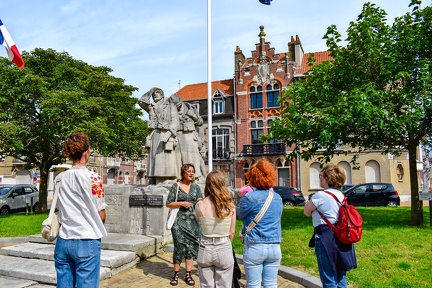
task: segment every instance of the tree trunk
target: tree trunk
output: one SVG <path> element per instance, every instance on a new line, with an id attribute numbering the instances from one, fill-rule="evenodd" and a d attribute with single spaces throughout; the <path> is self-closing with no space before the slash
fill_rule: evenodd
<path id="1" fill-rule="evenodd" d="M 39 199 L 39 205 L 40 213 L 44 213 L 47 212 L 47 195 L 49 168 L 49 167 L 45 169 L 44 170 L 45 166 L 41 166 L 43 167 L 39 167 L 40 173 L 40 180 Z"/>
<path id="2" fill-rule="evenodd" d="M 411 193 L 411 220 L 410 225 L 415 226 L 422 226 L 424 222 L 423 215 L 423 202 L 419 198 L 418 172 L 417 171 L 417 161 L 416 154 L 418 145 L 413 145 L 408 147 L 409 159 L 410 181 Z"/>

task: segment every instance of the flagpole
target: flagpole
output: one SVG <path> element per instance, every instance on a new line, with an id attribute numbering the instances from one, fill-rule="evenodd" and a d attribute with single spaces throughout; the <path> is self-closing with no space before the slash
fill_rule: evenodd
<path id="1" fill-rule="evenodd" d="M 211 82 L 211 0 L 208 0 L 207 3 L 207 79 L 208 107 L 208 172 L 211 172 L 213 167 L 212 150 L 213 152 L 212 141 L 212 102 L 211 95 L 212 91 Z"/>

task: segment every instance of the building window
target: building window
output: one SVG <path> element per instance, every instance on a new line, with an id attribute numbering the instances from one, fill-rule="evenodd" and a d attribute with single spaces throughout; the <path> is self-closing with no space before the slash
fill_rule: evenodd
<path id="1" fill-rule="evenodd" d="M 198 112 L 199 110 L 199 103 L 191 103 L 192 108 L 193 106 Z"/>
<path id="2" fill-rule="evenodd" d="M 262 133 L 263 135 L 264 130 L 263 129 L 263 122 L 262 120 L 258 120 L 256 121 L 252 121 L 251 124 L 251 134 L 252 144 L 259 144 L 263 142 L 259 139 L 259 137 Z"/>
<path id="3" fill-rule="evenodd" d="M 280 85 L 276 84 L 272 87 L 271 85 L 267 85 L 267 107 L 278 107 L 279 105 L 278 101 L 279 95 L 279 86 Z"/>
<path id="4" fill-rule="evenodd" d="M 221 98 L 220 100 L 214 100 L 213 103 L 213 113 L 216 114 L 223 114 L 224 112 L 224 102 Z"/>
<path id="5" fill-rule="evenodd" d="M 278 179 L 278 185 L 281 186 L 290 187 L 290 181 L 289 162 L 285 160 L 283 164 L 281 160 L 279 160 L 277 165 Z"/>
<path id="6" fill-rule="evenodd" d="M 256 87 L 258 88 L 252 87 L 250 89 L 250 108 L 253 109 L 261 108 L 263 107 L 262 102 L 262 87 L 260 86 Z"/>
<path id="7" fill-rule="evenodd" d="M 213 150 L 213 158 L 216 159 L 229 159 L 230 157 L 229 137 L 230 133 L 230 129 L 228 128 L 214 128 L 212 133 L 212 137 L 213 141 L 212 140 Z"/>
<path id="8" fill-rule="evenodd" d="M 267 122 L 267 133 L 270 134 L 271 134 L 271 125 L 273 121 L 274 120 L 270 119 Z M 278 139 L 272 139 L 268 142 L 271 144 L 280 143 L 282 143 L 282 141 Z"/>

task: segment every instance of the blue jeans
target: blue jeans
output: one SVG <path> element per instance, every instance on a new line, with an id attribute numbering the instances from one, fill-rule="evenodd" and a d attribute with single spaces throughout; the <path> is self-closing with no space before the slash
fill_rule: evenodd
<path id="1" fill-rule="evenodd" d="M 323 287 L 324 288 L 331 288 L 335 287 L 342 288 L 347 288 L 346 275 L 346 270 L 339 273 L 335 273 L 332 268 L 332 266 L 328 257 L 324 246 L 320 239 L 318 233 L 315 236 L 315 249 L 320 277 Z"/>
<path id="2" fill-rule="evenodd" d="M 57 237 L 54 253 L 55 266 L 57 274 L 57 288 L 77 287 L 78 288 L 99 287 L 100 275 L 101 240 L 99 239 L 94 240 L 90 239 L 72 239 L 68 240 Z"/>
<path id="3" fill-rule="evenodd" d="M 277 288 L 277 278 L 281 257 L 281 253 L 280 244 L 264 244 L 245 241 L 244 245 L 243 260 L 246 276 L 246 288 L 257 288 L 261 287 L 261 280 L 264 288 Z"/>

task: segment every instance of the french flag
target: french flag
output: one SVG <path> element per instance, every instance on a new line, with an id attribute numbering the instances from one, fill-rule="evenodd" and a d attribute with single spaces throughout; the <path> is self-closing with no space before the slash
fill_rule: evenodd
<path id="1" fill-rule="evenodd" d="M 3 24 L 1 20 L 0 21 L 0 42 L 5 48 L 7 52 L 10 61 L 14 62 L 21 70 L 24 66 L 24 62 L 18 49 L 6 28 Z"/>

